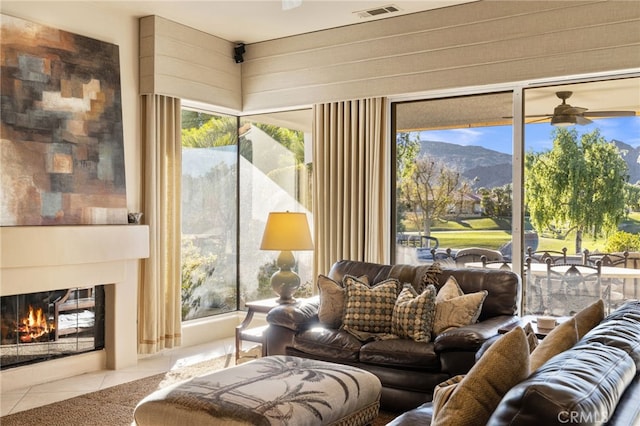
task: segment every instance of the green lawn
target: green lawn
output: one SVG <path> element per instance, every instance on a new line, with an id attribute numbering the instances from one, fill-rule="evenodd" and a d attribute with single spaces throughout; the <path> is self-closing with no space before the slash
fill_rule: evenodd
<path id="1" fill-rule="evenodd" d="M 490 231 L 475 230 L 471 231 L 442 231 L 432 232 L 432 236 L 438 238 L 440 248 L 445 248 L 480 247 L 484 248 L 497 249 L 505 243 L 511 240 L 511 236 L 509 232 L 505 231 Z"/>
<path id="2" fill-rule="evenodd" d="M 511 239 L 511 221 L 506 219 L 496 219 L 484 217 L 475 217 L 439 222 L 432 227 L 431 235 L 439 239 L 439 248 L 479 247 L 497 249 Z M 575 232 L 571 232 L 565 239 L 557 239 L 540 236 L 538 249 L 559 250 L 566 247 L 571 255 L 575 252 Z M 640 233 L 640 212 L 632 212 L 619 226 L 620 230 L 632 233 Z M 598 250 L 603 251 L 606 244 L 606 238 L 593 238 L 584 234 L 581 248 L 587 248 L 592 251 Z M 525 223 L 525 229 L 532 229 L 529 223 Z M 415 229 L 405 233 L 416 235 Z"/>

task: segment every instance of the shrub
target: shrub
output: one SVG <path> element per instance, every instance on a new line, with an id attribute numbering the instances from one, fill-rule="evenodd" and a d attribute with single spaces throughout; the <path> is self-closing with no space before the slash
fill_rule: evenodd
<path id="1" fill-rule="evenodd" d="M 640 236 L 623 231 L 617 231 L 607 239 L 605 247 L 606 252 L 640 251 Z"/>

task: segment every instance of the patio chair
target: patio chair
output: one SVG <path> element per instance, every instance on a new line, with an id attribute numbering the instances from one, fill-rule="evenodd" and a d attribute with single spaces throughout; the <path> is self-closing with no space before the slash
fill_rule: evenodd
<path id="1" fill-rule="evenodd" d="M 465 263 L 476 262 L 481 262 L 482 255 L 486 257 L 488 261 L 500 261 L 504 260 L 503 255 L 499 251 L 485 248 L 473 247 L 465 248 L 458 250 L 455 256 L 455 261 L 458 267 L 465 267 Z"/>
<path id="2" fill-rule="evenodd" d="M 551 250 L 545 250 L 535 251 L 532 247 L 528 247 L 526 257 L 530 258 L 532 262 L 541 263 L 547 263 L 548 258 L 552 264 L 566 264 L 568 259 L 567 258 L 567 248 L 563 248 L 559 251 Z"/>
<path id="3" fill-rule="evenodd" d="M 589 265 L 594 266 L 597 261 L 601 261 L 600 262 L 602 266 L 626 267 L 629 259 L 629 253 L 627 252 L 609 253 L 591 252 L 586 248 L 583 252 L 582 263 L 585 265 Z"/>
<path id="4" fill-rule="evenodd" d="M 510 261 L 505 259 L 492 261 L 488 259 L 486 255 L 481 255 L 482 268 L 496 269 L 507 270 L 511 271 L 512 269 Z"/>
<path id="5" fill-rule="evenodd" d="M 563 316 L 572 315 L 591 303 L 603 297 L 603 291 L 601 283 L 601 265 L 600 261 L 596 261 L 595 265 L 561 264 L 555 264 L 548 260 L 547 263 L 547 274 L 548 314 L 559 316 Z M 606 293 L 610 290 L 605 288 L 604 293 Z"/>
<path id="6" fill-rule="evenodd" d="M 444 250 L 439 250 L 435 248 L 431 250 L 432 258 L 435 261 L 439 261 L 442 263 L 455 265 L 455 259 L 451 249 L 452 248 L 448 248 Z"/>
<path id="7" fill-rule="evenodd" d="M 636 269 L 640 269 L 640 252 L 636 251 L 628 252 L 627 262 L 625 266 L 627 268 Z M 627 297 L 635 299 L 639 299 L 640 295 L 639 288 L 640 290 L 640 279 L 635 278 L 631 281 L 633 282 L 632 295 L 625 293 L 625 297 Z"/>
<path id="8" fill-rule="evenodd" d="M 599 261 L 602 266 L 626 268 L 631 263 L 629 257 L 629 252 L 617 252 L 609 253 L 591 252 L 586 248 L 583 252 L 583 259 L 582 263 L 585 265 L 594 265 Z M 622 303 L 625 299 L 627 280 L 619 278 L 608 278 L 605 289 L 608 300 L 608 310 L 610 311 L 612 307 L 616 307 Z M 631 284 L 635 287 L 635 280 Z M 621 291 L 613 291 L 617 289 Z"/>
<path id="9" fill-rule="evenodd" d="M 537 315 L 544 314 L 547 309 L 547 306 L 544 299 L 544 294 L 542 286 L 543 277 L 533 274 L 531 268 L 531 263 L 540 263 L 528 256 L 525 259 L 524 278 L 522 287 L 524 304 L 524 313 L 532 315 Z"/>

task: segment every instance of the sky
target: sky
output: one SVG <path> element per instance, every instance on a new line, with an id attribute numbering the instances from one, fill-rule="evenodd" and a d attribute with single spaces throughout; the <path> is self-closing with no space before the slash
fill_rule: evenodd
<path id="1" fill-rule="evenodd" d="M 505 153 L 512 154 L 512 126 L 496 126 L 494 127 L 481 127 L 460 129 L 425 131 L 420 132 L 421 140 L 445 142 L 468 146 L 474 145 Z M 595 120 L 592 124 L 581 126 L 576 126 L 579 135 L 590 132 L 597 128 L 607 141 L 615 139 L 636 147 L 640 147 L 640 116 L 633 117 L 620 117 Z M 525 150 L 537 152 L 552 149 L 552 131 L 556 128 L 548 123 L 538 123 L 525 125 Z"/>

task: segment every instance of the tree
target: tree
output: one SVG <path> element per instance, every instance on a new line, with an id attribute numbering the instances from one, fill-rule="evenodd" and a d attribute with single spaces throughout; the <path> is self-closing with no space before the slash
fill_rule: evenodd
<path id="1" fill-rule="evenodd" d="M 487 188 L 481 188 L 477 191 L 481 194 L 481 204 L 485 215 L 489 217 L 511 217 L 512 211 L 512 184 L 507 184 L 501 187 Z"/>
<path id="2" fill-rule="evenodd" d="M 400 190 L 403 200 L 410 209 L 409 219 L 413 221 L 418 229 L 424 230 L 424 235 L 430 236 L 431 224 L 436 220 L 444 217 L 455 203 L 457 194 L 460 190 L 461 174 L 458 170 L 449 166 L 426 155 L 421 155 L 409 167 L 405 177 L 400 180 Z"/>
<path id="3" fill-rule="evenodd" d="M 396 156 L 397 160 L 396 163 L 398 180 L 406 177 L 413 172 L 413 165 L 420 151 L 419 133 L 415 133 L 413 137 L 411 133 L 398 133 L 396 140 Z"/>
<path id="4" fill-rule="evenodd" d="M 578 142 L 578 134 L 575 129 L 557 128 L 553 134 L 554 140 L 552 150 L 540 153 L 527 153 L 525 163 L 525 202 L 529 211 L 531 223 L 538 232 L 549 229 L 566 234 L 572 230 L 576 231 L 575 252 L 580 254 L 583 231 L 595 236 L 603 232 L 613 232 L 624 216 L 625 210 L 625 185 L 628 178 L 627 166 L 614 144 L 606 142 L 597 129 L 590 133 L 583 134 Z"/>
<path id="5" fill-rule="evenodd" d="M 415 161 L 420 149 L 419 135 L 417 134 L 412 138 L 410 133 L 398 133 L 396 139 L 396 197 L 397 201 L 396 210 L 397 217 L 396 224 L 396 232 L 404 232 L 406 229 L 404 222 L 411 207 L 408 203 L 403 193 L 401 182 L 409 176 L 413 169 L 412 165 Z"/>
<path id="6" fill-rule="evenodd" d="M 632 184 L 628 183 L 625 187 L 626 199 L 626 204 L 627 208 L 631 211 L 636 211 L 640 210 L 640 184 Z"/>
<path id="7" fill-rule="evenodd" d="M 182 147 L 188 147 L 199 148 L 220 146 L 235 145 L 238 141 L 237 119 L 234 117 L 214 116 L 210 116 L 209 120 L 198 127 L 183 128 L 181 136 L 182 140 Z M 197 121 L 194 117 L 191 121 Z"/>

